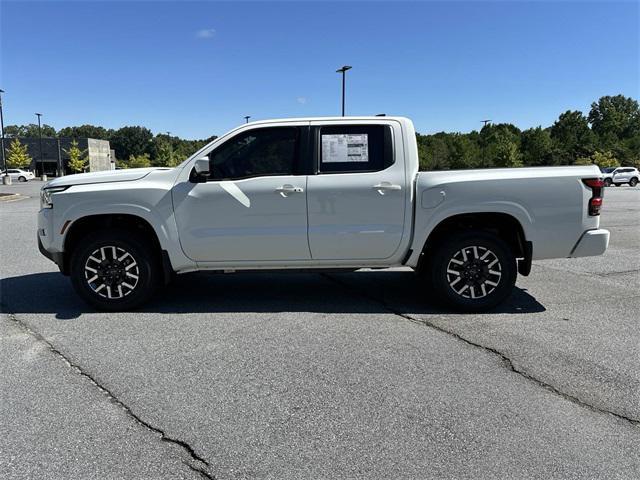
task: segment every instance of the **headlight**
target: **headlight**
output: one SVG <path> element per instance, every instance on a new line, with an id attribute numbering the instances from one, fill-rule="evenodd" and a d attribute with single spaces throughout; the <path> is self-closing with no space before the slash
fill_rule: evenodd
<path id="1" fill-rule="evenodd" d="M 52 208 L 53 206 L 52 199 L 52 195 L 59 192 L 66 190 L 68 186 L 62 187 L 48 187 L 50 188 L 45 187 L 41 189 L 40 194 L 40 204 L 41 208 Z"/>

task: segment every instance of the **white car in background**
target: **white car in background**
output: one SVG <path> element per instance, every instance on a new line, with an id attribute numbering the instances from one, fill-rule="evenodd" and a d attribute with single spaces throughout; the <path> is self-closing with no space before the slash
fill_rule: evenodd
<path id="1" fill-rule="evenodd" d="M 629 167 L 620 167 L 615 170 L 612 173 L 611 181 L 615 186 L 619 186 L 625 183 L 634 188 L 638 183 L 640 179 L 640 174 L 637 168 Z"/>
<path id="2" fill-rule="evenodd" d="M 20 169 L 8 169 L 6 174 L 3 171 L 0 175 L 0 178 L 8 174 L 12 181 L 16 181 L 25 182 L 29 180 L 33 180 L 36 176 L 31 172 L 26 170 Z"/>
<path id="3" fill-rule="evenodd" d="M 604 185 L 608 187 L 613 184 L 617 186 L 626 183 L 633 187 L 638 184 L 640 176 L 637 168 L 629 167 L 608 167 L 602 169 Z"/>

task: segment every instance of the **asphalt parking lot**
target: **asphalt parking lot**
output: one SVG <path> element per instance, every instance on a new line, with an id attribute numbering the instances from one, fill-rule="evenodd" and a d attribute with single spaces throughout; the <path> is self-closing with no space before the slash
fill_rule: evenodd
<path id="1" fill-rule="evenodd" d="M 0 477 L 5 478 L 212 478 L 223 479 L 248 478 L 638 478 L 640 474 L 640 187 L 607 188 L 601 225 L 612 232 L 610 248 L 603 257 L 535 262 L 531 276 L 519 277 L 515 294 L 498 311 L 481 315 L 458 315 L 437 309 L 408 272 L 402 270 L 345 274 L 192 274 L 181 277 L 144 310 L 131 313 L 94 313 L 73 293 L 69 280 L 36 250 L 35 228 L 40 182 L 0 187 L 24 195 L 19 200 L 0 201 L 0 301 Z"/>

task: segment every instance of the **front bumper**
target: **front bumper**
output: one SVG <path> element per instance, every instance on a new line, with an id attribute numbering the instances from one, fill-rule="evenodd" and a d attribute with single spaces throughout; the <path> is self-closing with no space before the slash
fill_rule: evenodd
<path id="1" fill-rule="evenodd" d="M 63 252 L 51 252 L 45 249 L 39 234 L 37 239 L 38 243 L 38 248 L 41 254 L 55 263 L 62 272 L 64 268 L 64 256 Z"/>
<path id="2" fill-rule="evenodd" d="M 570 257 L 574 258 L 577 257 L 596 256 L 601 255 L 606 251 L 609 242 L 610 232 L 605 229 L 598 229 L 594 230 L 590 230 L 583 233 L 583 234 L 571 252 Z"/>
<path id="3" fill-rule="evenodd" d="M 54 231 L 53 213 L 52 209 L 41 209 L 38 214 L 37 229 L 37 239 L 39 252 L 58 265 L 58 266 L 62 272 L 64 268 L 64 254 L 63 249 L 58 246 L 61 236 L 54 237 L 53 233 Z"/>

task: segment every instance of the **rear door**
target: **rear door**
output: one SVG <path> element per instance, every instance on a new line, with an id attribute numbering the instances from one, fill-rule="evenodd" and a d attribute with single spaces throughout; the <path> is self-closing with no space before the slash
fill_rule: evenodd
<path id="1" fill-rule="evenodd" d="M 405 230 L 405 212 L 407 196 L 404 159 L 400 126 L 391 122 L 346 122 L 316 121 L 310 123 L 316 174 L 309 176 L 307 198 L 308 202 L 309 242 L 312 258 L 316 260 L 342 260 L 385 259 L 391 257 L 398 249 Z"/>

